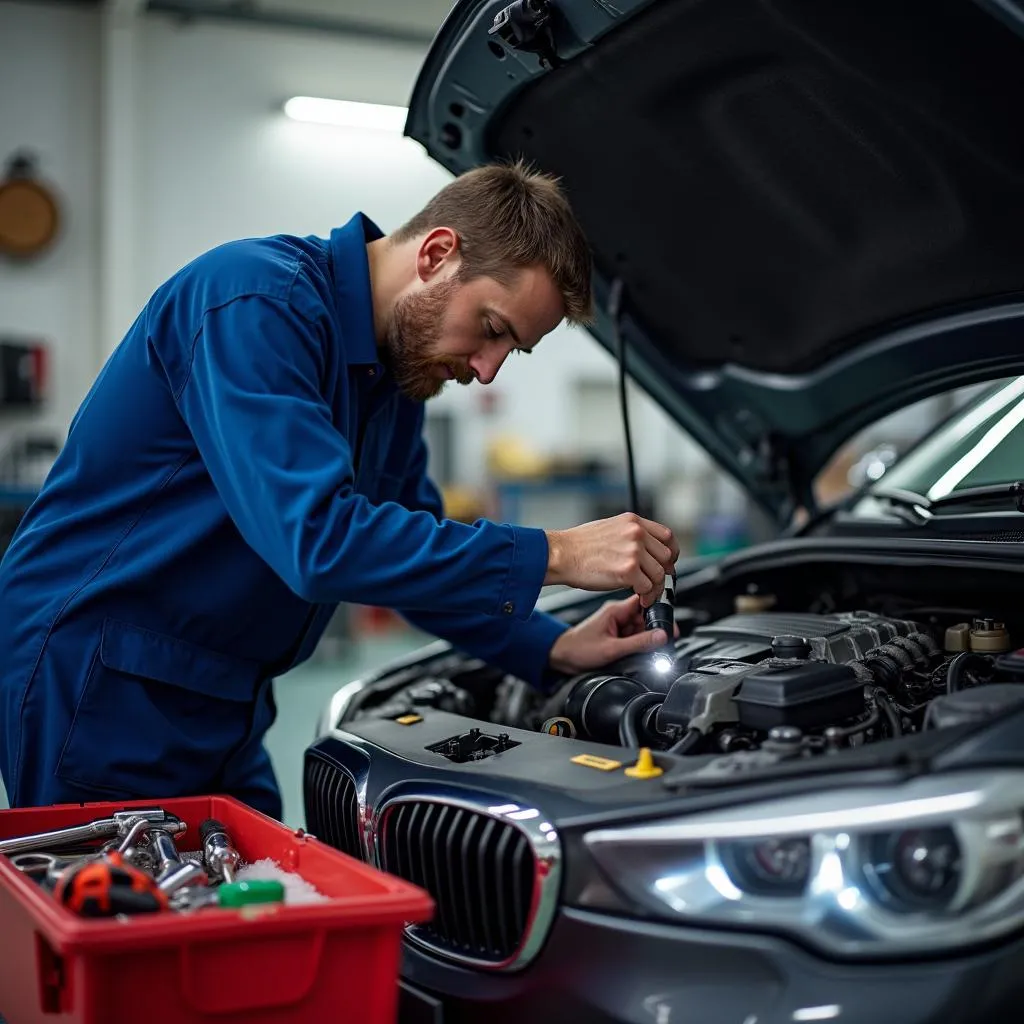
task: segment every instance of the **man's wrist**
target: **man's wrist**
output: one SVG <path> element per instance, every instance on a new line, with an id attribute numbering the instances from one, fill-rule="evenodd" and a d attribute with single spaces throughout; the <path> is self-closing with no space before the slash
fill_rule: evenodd
<path id="1" fill-rule="evenodd" d="M 564 580 L 564 540 L 562 531 L 548 530 L 546 534 L 548 545 L 548 562 L 543 585 L 560 585 Z"/>
<path id="2" fill-rule="evenodd" d="M 561 628 L 550 645 L 543 678 L 542 689 L 547 689 L 555 683 L 560 677 L 575 674 L 575 667 L 563 652 L 566 644 L 566 635 L 571 632 L 571 627 L 564 623 L 560 623 Z"/>
<path id="3" fill-rule="evenodd" d="M 550 650 L 548 660 L 548 665 L 551 670 L 564 674 L 573 674 L 575 667 L 572 662 L 567 658 L 563 652 L 565 646 L 564 639 L 569 631 L 567 630 L 556 638 Z"/>

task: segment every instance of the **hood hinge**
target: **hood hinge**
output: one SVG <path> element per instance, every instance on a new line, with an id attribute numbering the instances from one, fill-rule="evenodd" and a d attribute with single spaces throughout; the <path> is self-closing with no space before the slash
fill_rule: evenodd
<path id="1" fill-rule="evenodd" d="M 497 13 L 487 35 L 500 37 L 508 47 L 514 50 L 537 54 L 543 67 L 556 68 L 562 63 L 556 51 L 551 21 L 553 7 L 549 0 L 517 0 Z"/>
<path id="2" fill-rule="evenodd" d="M 781 515 L 784 525 L 788 523 L 797 508 L 803 507 L 809 515 L 813 516 L 817 510 L 812 488 L 803 486 L 797 477 L 787 445 L 769 431 L 759 435 L 752 449 L 755 472 L 758 483 L 784 499 Z"/>

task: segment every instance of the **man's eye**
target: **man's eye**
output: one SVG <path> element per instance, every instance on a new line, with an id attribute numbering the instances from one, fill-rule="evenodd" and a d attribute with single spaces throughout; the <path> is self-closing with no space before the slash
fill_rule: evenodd
<path id="1" fill-rule="evenodd" d="M 503 330 L 495 327 L 492 322 L 487 321 L 485 325 L 485 330 L 488 338 L 496 339 L 502 336 L 504 332 Z"/>

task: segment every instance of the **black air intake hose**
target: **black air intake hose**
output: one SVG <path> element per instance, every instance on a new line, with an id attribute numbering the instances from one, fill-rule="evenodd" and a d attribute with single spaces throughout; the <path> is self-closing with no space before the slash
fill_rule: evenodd
<path id="1" fill-rule="evenodd" d="M 637 680 L 628 677 L 609 675 L 592 675 L 583 678 L 573 689 L 567 700 L 563 714 L 575 722 L 581 737 L 604 743 L 615 744 L 619 738 L 621 721 L 625 707 L 638 695 L 650 693 L 649 688 Z"/>
<path id="2" fill-rule="evenodd" d="M 619 739 L 622 746 L 630 748 L 645 746 L 639 735 L 640 727 L 644 716 L 650 709 L 660 706 L 664 700 L 664 695 L 656 693 L 644 693 L 632 698 L 623 710 L 619 723 Z"/>

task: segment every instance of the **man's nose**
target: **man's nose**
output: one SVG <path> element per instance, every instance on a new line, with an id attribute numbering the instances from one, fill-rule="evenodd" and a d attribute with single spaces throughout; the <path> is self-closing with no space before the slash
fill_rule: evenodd
<path id="1" fill-rule="evenodd" d="M 509 351 L 507 346 L 489 346 L 469 359 L 469 365 L 479 382 L 486 385 L 493 381 L 507 356 Z"/>

